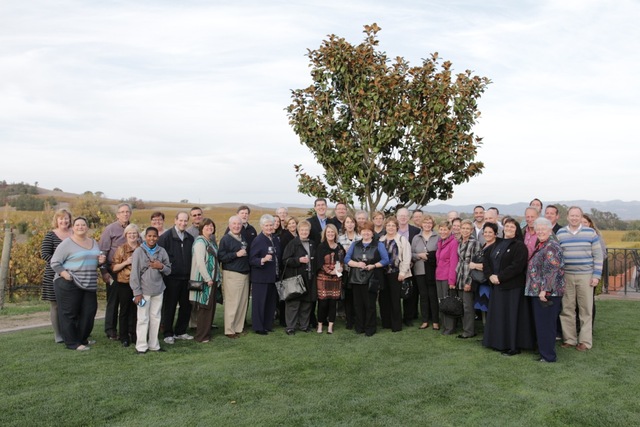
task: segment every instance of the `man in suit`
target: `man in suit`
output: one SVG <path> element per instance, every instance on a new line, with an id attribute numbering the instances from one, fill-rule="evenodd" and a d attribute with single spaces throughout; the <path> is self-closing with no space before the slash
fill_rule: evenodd
<path id="1" fill-rule="evenodd" d="M 329 223 L 326 215 L 327 209 L 327 204 L 326 199 L 322 198 L 317 198 L 314 202 L 314 209 L 316 214 L 306 220 L 311 224 L 311 229 L 310 238 L 317 243 L 319 243 L 321 239 L 321 235 L 327 224 Z"/>
<path id="2" fill-rule="evenodd" d="M 558 208 L 554 205 L 548 205 L 545 210 L 544 214 L 545 218 L 549 220 L 552 224 L 553 227 L 552 230 L 555 235 L 561 227 L 558 223 L 559 216 L 559 212 Z"/>

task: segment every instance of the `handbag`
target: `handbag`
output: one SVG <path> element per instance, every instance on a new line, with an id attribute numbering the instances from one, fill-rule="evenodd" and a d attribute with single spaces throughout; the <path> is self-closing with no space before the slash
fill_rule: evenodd
<path id="1" fill-rule="evenodd" d="M 306 293 L 306 289 L 304 283 L 303 277 L 300 275 L 296 275 L 296 276 L 281 280 L 275 283 L 280 299 L 284 301 L 288 301 L 300 297 Z"/>
<path id="2" fill-rule="evenodd" d="M 405 278 L 401 284 L 401 290 L 400 294 L 402 299 L 405 300 L 410 298 L 413 290 L 413 284 L 411 279 L 409 278 Z"/>
<path id="3" fill-rule="evenodd" d="M 303 295 L 307 292 L 302 275 L 298 274 L 298 275 L 286 279 L 282 279 L 286 270 L 286 262 L 281 275 L 281 280 L 276 281 L 275 285 L 281 300 L 286 301 L 297 298 Z"/>
<path id="4" fill-rule="evenodd" d="M 203 290 L 206 283 L 203 281 L 193 280 L 189 280 L 189 285 L 188 290 L 191 291 L 201 291 Z"/>
<path id="5" fill-rule="evenodd" d="M 472 269 L 470 272 L 471 279 L 478 283 L 483 283 L 487 280 L 482 270 Z M 471 261 L 475 263 L 482 264 L 484 256 L 483 255 L 483 251 L 478 251 L 472 256 Z"/>
<path id="6" fill-rule="evenodd" d="M 457 296 L 453 294 L 450 288 L 448 295 L 441 299 L 440 298 L 439 304 L 440 310 L 443 314 L 454 317 L 461 317 L 464 312 L 462 299 Z"/>

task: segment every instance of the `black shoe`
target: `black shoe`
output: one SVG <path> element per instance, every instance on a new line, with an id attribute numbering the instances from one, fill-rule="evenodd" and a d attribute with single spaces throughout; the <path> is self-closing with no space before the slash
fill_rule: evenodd
<path id="1" fill-rule="evenodd" d="M 136 351 L 137 356 L 138 355 L 142 355 L 146 354 L 148 350 L 144 350 L 146 351 Z"/>
<path id="2" fill-rule="evenodd" d="M 467 339 L 472 338 L 476 336 L 476 334 L 470 336 L 466 336 L 461 334 L 457 336 L 457 338 L 462 339 Z"/>
<path id="3" fill-rule="evenodd" d="M 351 330 L 353 329 L 353 325 L 351 324 L 347 324 L 346 327 L 347 330 Z"/>
<path id="4" fill-rule="evenodd" d="M 507 350 L 509 351 L 504 351 L 500 353 L 504 356 L 510 357 L 518 354 L 520 354 L 520 350 Z"/>
<path id="5" fill-rule="evenodd" d="M 255 331 L 256 334 L 263 335 L 268 335 L 268 332 L 264 330 L 259 330 L 261 331 Z"/>
<path id="6" fill-rule="evenodd" d="M 128 348 L 130 344 L 129 341 L 125 340 L 123 341 L 122 342 L 122 346 L 126 348 L 127 346 Z"/>
<path id="7" fill-rule="evenodd" d="M 295 330 L 288 330 L 290 329 L 286 330 L 286 334 L 289 335 L 295 335 Z"/>
<path id="8" fill-rule="evenodd" d="M 152 350 L 150 351 L 157 352 L 165 352 L 167 351 L 163 348 L 161 347 L 157 350 Z"/>

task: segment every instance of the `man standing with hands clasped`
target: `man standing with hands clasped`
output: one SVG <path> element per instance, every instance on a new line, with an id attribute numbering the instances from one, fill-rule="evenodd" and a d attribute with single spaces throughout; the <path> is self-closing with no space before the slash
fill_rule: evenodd
<path id="1" fill-rule="evenodd" d="M 602 274 L 603 260 L 603 253 L 598 236 L 594 230 L 581 224 L 583 212 L 581 208 L 574 206 L 568 209 L 568 225 L 558 230 L 557 237 L 564 254 L 565 264 L 565 293 L 562 300 L 562 311 L 560 317 L 564 339 L 563 348 L 575 347 L 579 351 L 586 351 L 592 347 L 593 288 L 598 284 Z M 576 321 L 576 304 L 579 312 L 580 328 L 579 336 L 577 336 Z"/>

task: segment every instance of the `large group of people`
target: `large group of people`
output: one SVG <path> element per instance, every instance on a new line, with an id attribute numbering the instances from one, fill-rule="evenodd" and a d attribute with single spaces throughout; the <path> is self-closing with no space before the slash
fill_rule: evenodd
<path id="1" fill-rule="evenodd" d="M 315 215 L 303 220 L 294 217 L 283 207 L 259 218 L 259 232 L 249 224 L 250 207 L 242 205 L 228 221 L 228 226 L 218 244 L 215 223 L 196 206 L 188 212 L 178 212 L 172 228 L 164 229 L 164 213 L 153 212 L 150 226 L 142 231 L 130 221 L 132 208 L 124 203 L 117 206 L 117 220 L 105 228 L 98 243 L 89 237 L 87 220 L 62 209 L 53 216 L 53 228 L 42 241 L 42 256 L 47 262 L 41 297 L 50 302 L 55 342 L 63 342 L 69 350 L 90 350 L 90 338 L 97 307 L 97 279 L 99 270 L 107 286 L 106 336 L 127 346 L 134 342 L 137 355 L 162 350 L 159 334 L 169 346 L 180 340 L 211 341 L 217 303 L 224 304 L 224 336 L 234 340 L 246 334 L 247 312 L 251 308 L 251 328 L 258 336 L 273 333 L 277 317 L 287 335 L 310 332 L 333 334 L 338 317 L 344 317 L 347 329 L 372 337 L 379 326 L 398 333 L 418 320 L 420 330 L 430 329 L 462 339 L 474 338 L 482 330 L 482 345 L 512 357 L 524 350 L 538 350 L 540 362 L 556 362 L 556 341 L 563 347 L 586 351 L 593 346 L 594 288 L 600 280 L 606 247 L 592 221 L 578 206 L 569 208 L 566 227 L 558 226 L 558 208 L 550 204 L 542 214 L 543 203 L 535 198 L 525 211 L 523 224 L 508 216 L 499 221 L 498 209 L 475 206 L 471 219 L 461 219 L 457 212 L 450 212 L 442 223 L 419 210 L 412 212 L 402 206 L 392 215 L 359 211 L 352 215 L 345 204 L 338 202 L 329 218 L 326 199 L 318 198 L 314 204 Z M 306 292 L 280 302 L 275 282 L 300 277 Z M 462 316 L 440 311 L 440 302 L 453 298 L 462 306 Z M 190 321 L 196 332 L 189 335 Z"/>

